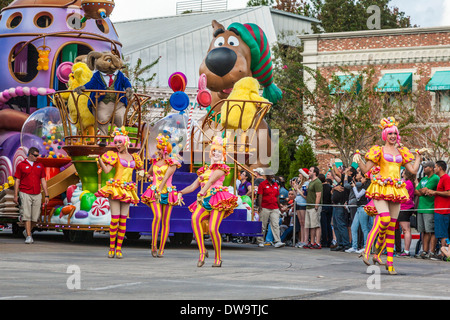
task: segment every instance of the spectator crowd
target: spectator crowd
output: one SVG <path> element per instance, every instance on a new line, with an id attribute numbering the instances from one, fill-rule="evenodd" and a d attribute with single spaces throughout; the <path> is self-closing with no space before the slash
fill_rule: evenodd
<path id="1" fill-rule="evenodd" d="M 366 191 L 371 181 L 356 167 L 336 166 L 333 160 L 327 169 L 322 171 L 317 167 L 299 169 L 299 175 L 291 180 L 287 188 L 284 178 L 263 170 L 259 168 L 254 170 L 257 175 L 255 182 L 255 204 L 259 219 L 262 223 L 264 236 L 257 239 L 258 246 L 262 247 L 270 245 L 279 248 L 286 245 L 304 249 L 319 249 L 328 248 L 332 251 L 340 251 L 348 253 L 360 253 L 364 251 L 366 238 L 373 225 L 373 217 L 369 216 L 364 209 L 370 199 L 366 198 Z M 409 200 L 401 205 L 400 213 L 396 227 L 395 252 L 397 256 L 450 261 L 449 249 L 450 203 L 450 177 L 447 173 L 447 164 L 443 161 L 426 161 L 422 163 L 423 176 L 419 179 L 404 169 L 402 176 L 409 194 Z M 420 236 L 415 247 L 412 248 L 413 235 L 411 230 L 416 230 Z M 247 189 L 250 195 L 251 186 Z"/>

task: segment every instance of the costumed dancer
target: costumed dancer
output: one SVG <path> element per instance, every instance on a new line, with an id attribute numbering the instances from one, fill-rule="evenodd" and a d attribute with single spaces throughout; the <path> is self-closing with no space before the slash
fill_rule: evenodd
<path id="1" fill-rule="evenodd" d="M 386 244 L 387 256 L 386 268 L 390 274 L 397 274 L 393 265 L 393 256 L 395 237 L 395 228 L 400 209 L 400 204 L 408 200 L 409 196 L 405 182 L 401 179 L 400 170 L 402 166 L 415 175 L 419 168 L 421 158 L 420 153 L 416 150 L 418 157 L 413 165 L 414 155 L 405 147 L 401 146 L 400 141 L 401 139 L 398 128 L 398 124 L 393 117 L 388 117 L 380 120 L 380 127 L 382 130 L 382 138 L 385 142 L 385 146 L 372 146 L 365 156 L 366 164 L 362 161 L 361 156 L 357 153 L 354 157 L 353 161 L 357 162 L 363 172 L 369 172 L 371 169 L 371 183 L 366 192 L 366 197 L 373 200 L 374 209 L 370 204 L 365 208 L 366 212 L 370 212 L 375 215 L 374 223 L 371 231 L 369 232 L 364 252 L 361 257 L 366 265 L 370 265 L 370 251 L 378 234 L 378 236 L 373 262 L 384 265 L 379 256 Z"/>
<path id="2" fill-rule="evenodd" d="M 219 137 L 214 137 L 211 147 L 210 154 L 211 164 L 201 167 L 197 172 L 198 178 L 189 186 L 179 192 L 179 203 L 182 203 L 182 195 L 192 192 L 201 187 L 200 191 L 197 195 L 197 201 L 190 205 L 189 209 L 192 213 L 191 222 L 194 235 L 198 245 L 200 255 L 197 265 L 199 267 L 203 266 L 208 253 L 204 245 L 203 228 L 203 222 L 209 222 L 209 232 L 215 251 L 215 259 L 213 267 L 221 267 L 222 263 L 221 250 L 221 236 L 219 232 L 219 228 L 222 220 L 229 216 L 237 206 L 237 202 L 238 198 L 229 192 L 227 187 L 223 185 L 224 180 L 230 171 L 230 167 L 224 163 L 226 154 L 226 141 Z"/>
<path id="3" fill-rule="evenodd" d="M 124 127 L 120 128 L 116 127 L 112 135 L 114 138 L 114 144 L 118 151 L 108 151 L 98 158 L 99 167 L 107 174 L 115 167 L 115 177 L 107 181 L 105 186 L 99 190 L 95 195 L 99 197 L 109 198 L 111 212 L 110 235 L 110 248 L 108 254 L 108 258 L 122 258 L 122 245 L 126 230 L 126 223 L 129 213 L 129 208 L 131 203 L 135 204 L 139 203 L 139 198 L 136 191 L 136 184 L 132 180 L 133 169 L 141 170 L 143 167 L 143 162 L 137 153 L 129 154 L 128 149 L 130 142 L 127 132 Z"/>
<path id="4" fill-rule="evenodd" d="M 157 138 L 157 158 L 152 158 L 150 172 L 153 173 L 153 182 L 141 196 L 141 201 L 150 207 L 153 213 L 152 232 L 152 238 L 151 253 L 153 257 L 163 257 L 165 245 L 169 234 L 170 218 L 173 206 L 177 205 L 178 197 L 176 186 L 172 185 L 173 173 L 182 165 L 171 157 L 172 147 L 168 136 L 164 136 L 160 133 Z M 157 240 L 161 223 L 162 221 L 160 247 L 157 252 Z"/>

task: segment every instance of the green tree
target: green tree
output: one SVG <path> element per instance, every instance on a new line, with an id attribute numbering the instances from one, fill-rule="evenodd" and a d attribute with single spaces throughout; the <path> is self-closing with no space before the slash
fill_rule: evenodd
<path id="1" fill-rule="evenodd" d="M 247 7 L 260 6 L 270 6 L 274 4 L 273 0 L 249 0 L 247 3 Z"/>
<path id="2" fill-rule="evenodd" d="M 382 117 L 393 116 L 400 122 L 399 128 L 404 136 L 411 135 L 411 128 L 407 126 L 414 122 L 418 100 L 413 96 L 417 93 L 412 93 L 405 90 L 395 94 L 389 93 L 381 93 L 376 90 L 377 79 L 372 65 L 361 70 L 351 86 L 334 75 L 330 81 L 317 70 L 305 69 L 316 83 L 312 90 L 305 84 L 301 89 L 305 103 L 309 106 L 307 114 L 309 128 L 313 130 L 314 134 L 313 138 L 316 142 L 316 148 L 335 153 L 337 151 L 345 166 L 351 165 L 354 152 L 358 149 L 362 151 L 366 148 L 376 143 L 381 143 L 378 125 Z M 340 68 L 340 73 L 351 74 L 346 68 Z"/>
<path id="3" fill-rule="evenodd" d="M 271 127 L 280 130 L 280 135 L 286 143 L 294 145 L 298 136 L 305 133 L 303 126 L 304 119 L 303 114 L 303 103 L 300 88 L 303 82 L 303 72 L 302 57 L 303 47 L 297 43 L 289 42 L 287 34 L 284 34 L 276 44 L 272 47 L 274 66 L 274 81 L 283 93 L 283 99 L 276 104 L 272 106 L 270 112 L 266 115 L 266 119 Z"/>
<path id="4" fill-rule="evenodd" d="M 351 31 L 368 30 L 367 21 L 372 14 L 367 12 L 368 7 L 375 5 L 380 9 L 380 25 L 381 29 L 399 28 L 404 28 L 413 27 L 410 17 L 396 7 L 390 5 L 391 0 L 302 0 L 297 9 L 297 13 L 307 16 L 316 18 L 322 22 L 319 24 L 313 24 L 313 29 L 315 33 L 326 32 L 338 32 Z"/>
<path id="5" fill-rule="evenodd" d="M 130 63 L 125 63 L 125 67 L 123 72 L 127 75 L 133 88 L 134 92 L 140 92 L 145 94 L 147 93 L 147 89 L 156 76 L 156 73 L 149 74 L 150 70 L 158 63 L 161 57 L 159 57 L 147 65 L 143 65 L 143 62 L 141 58 L 139 58 L 134 66 L 131 66 Z M 171 107 L 168 103 L 164 103 L 163 99 L 153 99 L 146 102 L 142 107 L 142 115 L 147 121 L 151 123 L 156 121 L 160 119 L 149 119 L 150 110 L 157 105 L 164 105 L 164 117 L 169 112 Z M 122 56 L 122 60 L 126 61 L 125 60 Z"/>
<path id="6" fill-rule="evenodd" d="M 5 7 L 7 6 L 12 2 L 14 1 L 12 0 L 0 0 L 0 9 Z"/>
<path id="7" fill-rule="evenodd" d="M 158 58 L 149 64 L 143 66 L 143 62 L 141 58 L 138 58 L 135 66 L 131 67 L 130 64 L 126 64 L 127 73 L 134 90 L 136 93 L 140 88 L 145 94 L 149 84 L 153 81 L 156 76 L 156 72 L 150 75 L 148 74 L 151 68 L 153 68 L 159 61 L 162 57 L 158 57 Z"/>
<path id="8" fill-rule="evenodd" d="M 296 148 L 295 143 L 290 140 L 286 140 L 285 138 L 280 138 L 279 143 L 279 168 L 277 174 L 278 175 L 283 176 L 286 180 L 287 183 L 289 176 L 290 178 L 290 166 L 294 158 L 295 146 Z"/>
<path id="9" fill-rule="evenodd" d="M 299 172 L 297 171 L 301 168 L 305 168 L 309 169 L 312 166 L 317 166 L 318 162 L 316 157 L 309 139 L 307 139 L 298 145 L 295 151 L 294 160 L 291 162 L 289 170 L 289 179 L 291 179 L 298 176 Z"/>

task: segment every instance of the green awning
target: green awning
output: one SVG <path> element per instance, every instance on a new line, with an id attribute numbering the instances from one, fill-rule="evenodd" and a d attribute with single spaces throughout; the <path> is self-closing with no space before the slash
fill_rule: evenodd
<path id="1" fill-rule="evenodd" d="M 407 92 L 412 90 L 412 73 L 408 72 L 409 73 L 388 73 L 384 75 L 377 85 L 375 89 L 378 92 Z"/>
<path id="2" fill-rule="evenodd" d="M 437 71 L 426 85 L 426 91 L 431 91 L 450 90 L 450 71 Z"/>
<path id="3" fill-rule="evenodd" d="M 340 84 L 341 85 L 337 88 L 334 86 L 330 86 L 331 94 L 350 92 L 351 92 L 353 88 L 357 94 L 361 89 L 361 77 L 358 75 L 342 75 L 338 77 Z"/>

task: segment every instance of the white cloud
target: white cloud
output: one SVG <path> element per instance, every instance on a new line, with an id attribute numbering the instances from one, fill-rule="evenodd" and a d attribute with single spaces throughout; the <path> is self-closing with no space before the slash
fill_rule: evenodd
<path id="1" fill-rule="evenodd" d="M 439 25 L 448 26 L 450 25 L 450 0 L 444 0 L 442 13 L 442 17 Z"/>

